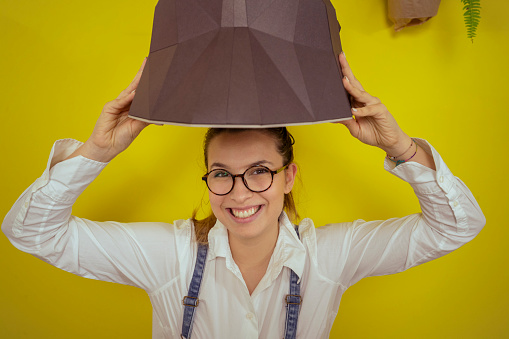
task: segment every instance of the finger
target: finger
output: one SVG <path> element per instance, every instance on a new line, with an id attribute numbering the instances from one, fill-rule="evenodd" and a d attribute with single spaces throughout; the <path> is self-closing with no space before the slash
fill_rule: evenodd
<path id="1" fill-rule="evenodd" d="M 364 91 L 364 88 L 354 75 L 351 69 L 344 53 L 342 51 L 339 56 L 339 61 L 342 68 L 343 75 L 347 76 L 348 78 L 354 86 Z"/>
<path id="2" fill-rule="evenodd" d="M 129 109 L 131 103 L 136 93 L 137 92 L 133 91 L 125 96 L 119 97 L 109 102 L 104 106 L 103 111 L 110 114 L 119 114 Z"/>
<path id="3" fill-rule="evenodd" d="M 129 118 L 133 120 L 132 125 L 133 123 L 133 129 L 136 131 L 137 135 L 146 127 L 150 124 L 149 123 L 139 120 L 131 118 Z"/>
<path id="4" fill-rule="evenodd" d="M 118 97 L 119 98 L 130 94 L 136 89 L 138 85 L 145 66 L 147 61 L 147 58 L 145 58 L 140 68 L 135 76 L 133 80 L 128 86 L 128 87 L 121 92 Z"/>
<path id="5" fill-rule="evenodd" d="M 371 105 L 380 103 L 379 99 L 370 95 L 370 94 L 363 90 L 358 88 L 353 85 L 348 77 L 344 77 L 343 80 L 343 84 L 345 88 L 348 92 L 353 98 L 353 99 L 361 104 L 366 105 Z"/>
<path id="6" fill-rule="evenodd" d="M 356 108 L 352 108 L 352 113 L 357 117 L 379 117 L 384 115 L 389 112 L 388 111 L 385 105 L 381 103 L 377 103 L 379 104 L 375 104 L 363 107 Z"/>

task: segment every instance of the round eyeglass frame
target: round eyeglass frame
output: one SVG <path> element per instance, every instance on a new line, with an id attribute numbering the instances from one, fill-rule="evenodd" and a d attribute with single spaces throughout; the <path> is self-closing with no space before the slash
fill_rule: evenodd
<path id="1" fill-rule="evenodd" d="M 255 165 L 248 168 L 241 174 L 232 174 L 226 170 L 221 168 L 217 168 L 210 171 L 203 176 L 202 179 L 206 184 L 210 192 L 214 194 L 219 196 L 223 196 L 229 194 L 233 189 L 235 185 L 236 179 L 238 177 L 242 178 L 242 182 L 243 182 L 245 187 L 252 192 L 259 193 L 267 191 L 272 186 L 274 175 L 279 173 L 287 168 L 288 164 L 276 170 L 271 170 L 267 167 L 262 165 Z M 271 183 L 266 189 L 258 191 L 252 189 L 248 187 L 247 183 L 244 176 L 249 170 L 257 167 L 261 167 L 267 169 L 271 174 Z M 230 190 L 226 193 L 220 194 L 213 192 L 209 186 L 207 179 L 210 173 L 217 170 L 221 170 L 226 172 L 230 174 L 232 178 L 232 186 Z"/>

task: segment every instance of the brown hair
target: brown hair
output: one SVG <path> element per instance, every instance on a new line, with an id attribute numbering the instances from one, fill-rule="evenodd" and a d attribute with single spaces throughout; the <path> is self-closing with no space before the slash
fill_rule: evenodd
<path id="1" fill-rule="evenodd" d="M 253 130 L 259 131 L 272 137 L 276 143 L 278 152 L 283 158 L 283 164 L 288 165 L 294 161 L 293 147 L 295 140 L 285 126 L 280 128 L 274 128 L 252 129 L 242 128 L 238 129 L 226 128 L 209 128 L 205 135 L 203 144 L 205 167 L 208 168 L 208 148 L 212 139 L 221 134 L 228 133 L 238 133 Z M 206 244 L 208 241 L 208 234 L 210 230 L 215 224 L 217 220 L 215 216 L 212 212 L 205 218 L 200 220 L 196 219 L 197 209 L 192 213 L 192 218 L 195 228 L 195 233 L 197 242 Z M 290 192 L 284 196 L 284 203 L 283 208 L 292 222 L 296 222 L 299 218 L 292 192 Z"/>

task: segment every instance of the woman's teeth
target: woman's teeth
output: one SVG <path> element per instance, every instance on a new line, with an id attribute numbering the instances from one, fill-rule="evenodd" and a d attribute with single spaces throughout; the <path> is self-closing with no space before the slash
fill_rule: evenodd
<path id="1" fill-rule="evenodd" d="M 260 208 L 260 206 L 256 206 L 258 207 L 253 207 L 246 210 L 241 210 L 231 209 L 232 213 L 235 217 L 243 219 L 243 218 L 247 218 L 255 214 Z"/>

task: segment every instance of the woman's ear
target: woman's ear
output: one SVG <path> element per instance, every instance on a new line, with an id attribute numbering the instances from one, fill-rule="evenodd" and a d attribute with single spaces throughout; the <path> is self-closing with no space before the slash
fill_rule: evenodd
<path id="1" fill-rule="evenodd" d="M 285 194 L 286 194 L 290 193 L 293 187 L 298 168 L 296 164 L 292 163 L 287 166 L 287 167 L 284 172 L 285 172 L 285 181 L 286 179 L 285 188 Z"/>

